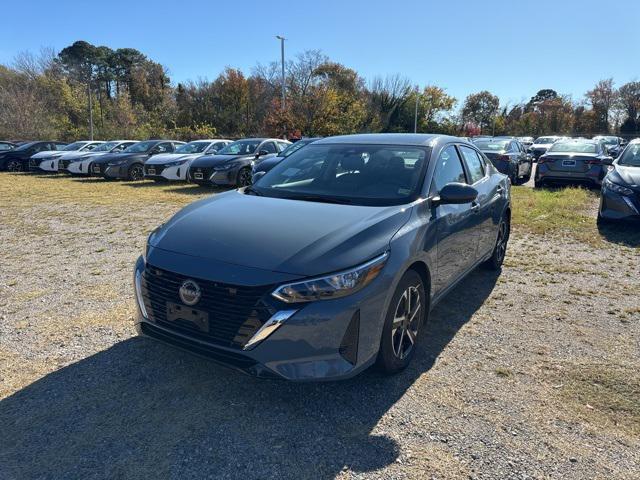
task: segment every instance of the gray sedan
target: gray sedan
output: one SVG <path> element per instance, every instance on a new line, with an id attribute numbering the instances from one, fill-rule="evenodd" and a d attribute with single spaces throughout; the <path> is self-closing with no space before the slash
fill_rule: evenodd
<path id="1" fill-rule="evenodd" d="M 279 163 L 250 187 L 229 191 L 189 205 L 150 234 L 145 251 L 136 264 L 133 278 L 139 311 L 136 325 L 142 334 L 255 375 L 301 381 L 348 378 L 373 365 L 390 374 L 404 369 L 413 357 L 420 332 L 432 308 L 471 271 L 481 264 L 496 270 L 502 266 L 510 230 L 510 181 L 490 164 L 476 147 L 459 138 L 439 135 L 375 134 L 326 138 L 304 147 Z"/>

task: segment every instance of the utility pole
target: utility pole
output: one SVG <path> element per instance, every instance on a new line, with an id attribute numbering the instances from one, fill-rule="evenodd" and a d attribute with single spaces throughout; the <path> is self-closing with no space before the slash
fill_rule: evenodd
<path id="1" fill-rule="evenodd" d="M 418 112 L 419 94 L 419 87 L 417 86 L 415 87 L 416 99 L 415 105 L 414 122 L 414 133 L 417 133 Z"/>
<path id="2" fill-rule="evenodd" d="M 92 105 L 91 84 L 89 79 L 88 85 L 89 115 L 90 138 L 91 141 L 95 140 L 94 139 L 94 133 L 93 116 Z"/>
<path id="3" fill-rule="evenodd" d="M 281 46 L 281 69 L 282 79 L 281 77 L 282 83 L 282 94 L 281 92 L 282 97 L 281 101 L 282 111 L 286 110 L 285 109 L 285 56 L 284 43 L 286 39 L 285 37 L 278 35 L 275 37 L 280 40 Z"/>

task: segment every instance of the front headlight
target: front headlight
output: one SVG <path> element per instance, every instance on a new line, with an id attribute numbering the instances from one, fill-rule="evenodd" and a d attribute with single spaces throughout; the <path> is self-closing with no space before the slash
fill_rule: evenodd
<path id="1" fill-rule="evenodd" d="M 348 270 L 320 277 L 283 285 L 277 288 L 271 295 L 276 298 L 287 303 L 294 303 L 339 298 L 355 293 L 363 288 L 376 278 L 386 263 L 389 253 L 385 253 L 361 265 Z"/>
<path id="2" fill-rule="evenodd" d="M 230 163 L 226 163 L 221 165 L 215 166 L 212 168 L 216 171 L 222 171 L 229 170 L 236 166 L 236 163 L 232 163 L 234 162 Z"/>
<path id="3" fill-rule="evenodd" d="M 171 162 L 167 163 L 166 166 L 167 167 L 179 166 L 182 165 L 187 162 L 187 159 L 183 159 L 185 160 L 178 160 Z"/>
<path id="4" fill-rule="evenodd" d="M 607 178 L 605 178 L 603 184 L 605 188 L 616 193 L 623 195 L 632 195 L 634 191 L 626 187 L 616 184 L 612 182 Z"/>

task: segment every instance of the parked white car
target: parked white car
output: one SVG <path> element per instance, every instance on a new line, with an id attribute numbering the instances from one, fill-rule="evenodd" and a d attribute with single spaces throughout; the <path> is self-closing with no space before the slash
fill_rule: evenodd
<path id="1" fill-rule="evenodd" d="M 92 150 L 87 152 L 74 152 L 73 157 L 68 157 L 72 153 L 66 154 L 60 158 L 59 165 L 59 171 L 64 171 L 76 175 L 91 176 L 91 165 L 95 158 L 108 153 L 117 153 L 122 151 L 132 145 L 139 142 L 135 140 L 115 140 L 106 142 Z"/>
<path id="2" fill-rule="evenodd" d="M 144 177 L 150 179 L 161 181 L 183 181 L 187 180 L 187 174 L 192 161 L 204 155 L 213 155 L 233 141 L 225 139 L 209 139 L 207 140 L 198 140 L 190 142 L 177 148 L 175 152 L 163 154 L 155 155 L 145 162 L 144 169 Z"/>
<path id="3" fill-rule="evenodd" d="M 89 152 L 105 142 L 99 141 L 78 141 L 68 145 L 63 150 L 46 151 L 37 153 L 30 158 L 29 165 L 29 169 L 33 171 L 58 172 L 58 162 L 59 158 L 66 154 L 73 152 Z"/>

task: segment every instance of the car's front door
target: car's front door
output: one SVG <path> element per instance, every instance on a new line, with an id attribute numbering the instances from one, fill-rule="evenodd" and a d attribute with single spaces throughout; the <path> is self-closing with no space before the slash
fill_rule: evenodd
<path id="1" fill-rule="evenodd" d="M 478 239 L 476 225 L 475 210 L 471 203 L 465 204 L 438 204 L 432 208 L 432 218 L 435 222 L 437 244 L 436 249 L 437 267 L 436 265 L 435 294 L 441 292 L 454 282 L 474 263 Z M 437 196 L 439 192 L 446 184 L 454 182 L 463 183 L 468 183 L 464 168 L 455 146 L 450 144 L 441 151 L 436 164 L 430 189 L 430 197 Z"/>

